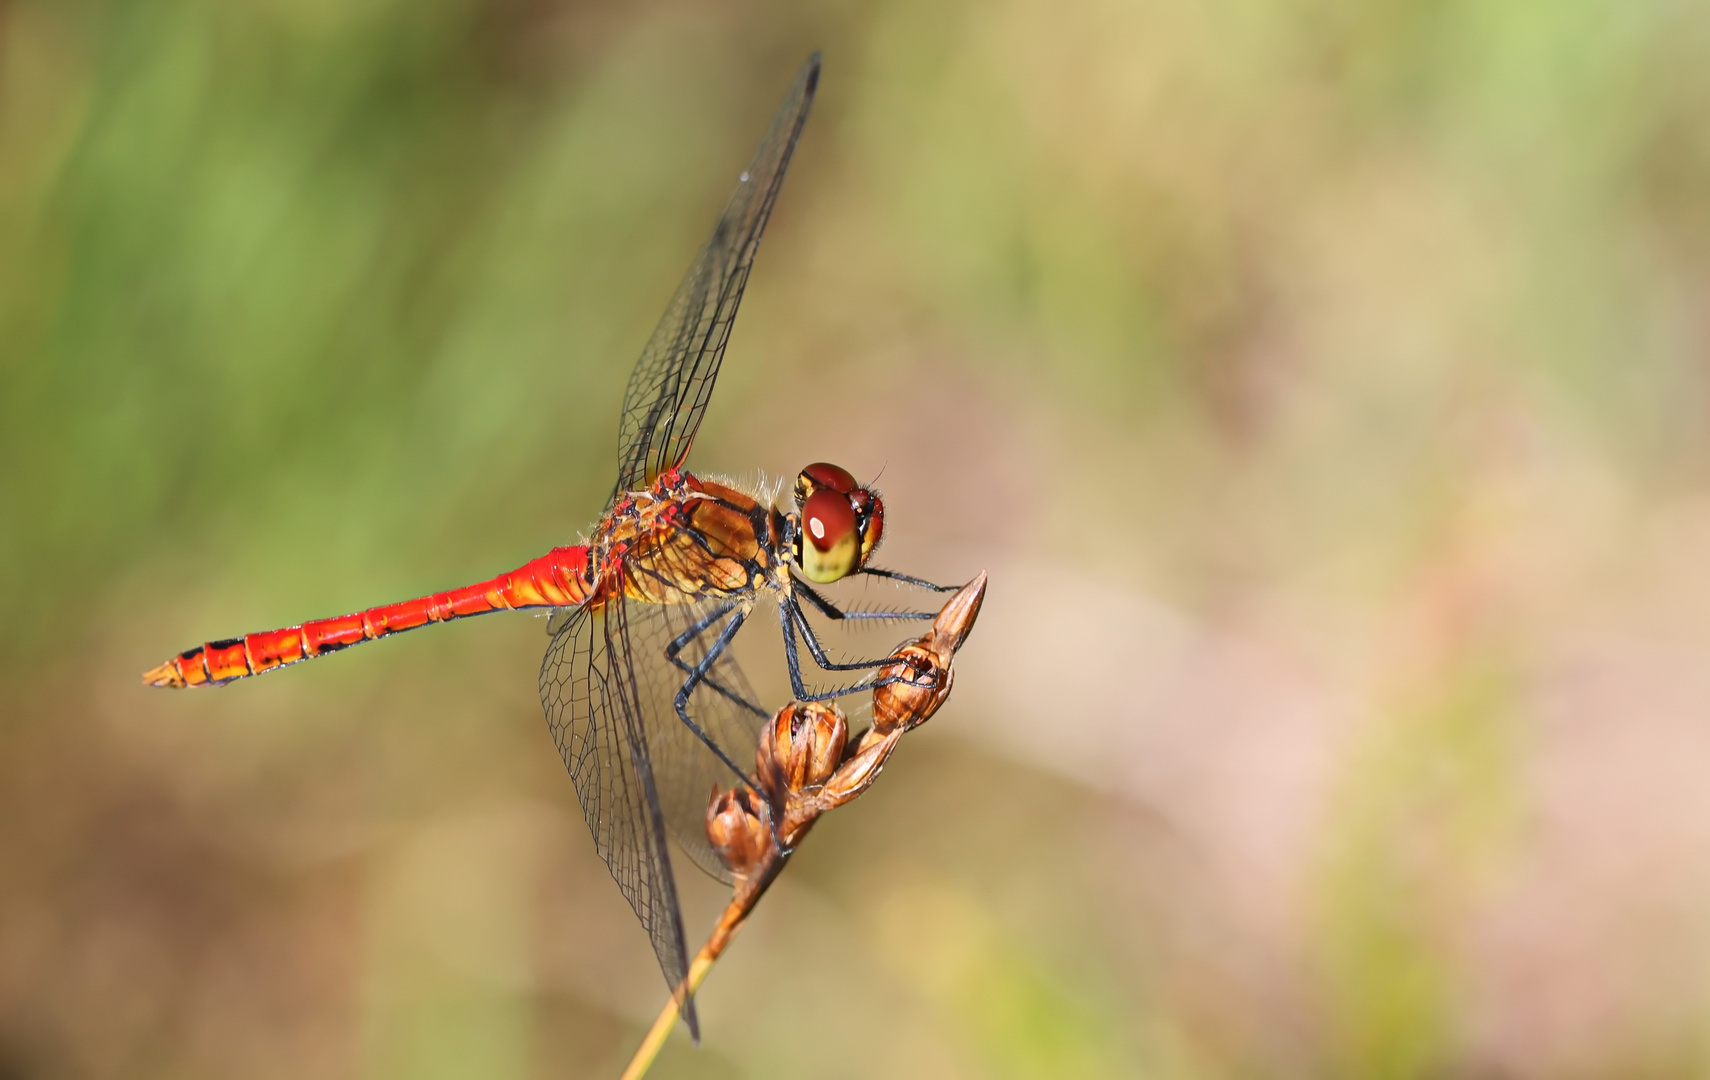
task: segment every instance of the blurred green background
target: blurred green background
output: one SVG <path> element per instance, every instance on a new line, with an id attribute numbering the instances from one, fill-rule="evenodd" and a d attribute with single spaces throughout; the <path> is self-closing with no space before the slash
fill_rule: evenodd
<path id="1" fill-rule="evenodd" d="M 948 708 L 904 747 L 872 794 L 824 822 L 701 993 L 704 1046 L 673 1038 L 657 1076 L 1580 1078 L 1710 1076 L 1710 8 L 1676 0 L 1044 0 L 600 5 L 561 0 L 8 0 L 0 16 L 0 1077 L 614 1077 L 665 994 L 645 938 L 596 856 L 534 698 L 543 624 L 515 615 L 424 631 L 214 694 L 144 692 L 139 672 L 189 644 L 451 587 L 513 567 L 591 526 L 614 475 L 617 410 L 628 368 L 805 54 L 826 51 L 821 95 L 758 262 L 694 464 L 751 480 L 829 458 L 881 483 L 890 508 L 885 564 L 949 581 L 989 569 L 992 592 Z M 691 882 L 691 929 L 708 926 L 719 890 Z"/>

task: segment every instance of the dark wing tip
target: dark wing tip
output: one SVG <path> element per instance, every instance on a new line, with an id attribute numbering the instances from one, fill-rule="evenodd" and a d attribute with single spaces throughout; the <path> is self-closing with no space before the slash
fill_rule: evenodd
<path id="1" fill-rule="evenodd" d="M 700 1036 L 697 1011 L 696 1013 L 693 992 L 686 994 L 680 1010 L 680 1014 L 689 1030 L 694 1045 L 698 1046 L 700 1042 Z"/>
<path id="2" fill-rule="evenodd" d="M 822 52 L 817 50 L 810 55 L 805 64 L 803 75 L 805 83 L 805 93 L 811 95 L 815 93 L 822 66 Z"/>

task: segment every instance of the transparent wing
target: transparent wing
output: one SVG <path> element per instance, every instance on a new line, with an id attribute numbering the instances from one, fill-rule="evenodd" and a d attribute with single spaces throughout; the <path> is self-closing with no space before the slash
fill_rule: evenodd
<path id="1" fill-rule="evenodd" d="M 731 196 L 711 236 L 688 271 L 640 357 L 627 386 L 620 425 L 619 473 L 614 495 L 648 486 L 658 474 L 683 463 L 709 400 L 753 260 L 814 97 L 820 68 L 820 55 L 816 52 L 804 65 L 778 111 L 771 128 Z"/>
<path id="2" fill-rule="evenodd" d="M 704 674 L 688 697 L 686 710 L 697 731 L 684 724 L 676 712 L 675 697 L 693 669 L 701 666 L 721 635 L 747 614 L 747 606 L 726 601 L 680 605 L 626 604 L 630 657 L 642 705 L 642 715 L 667 832 L 701 870 L 728 884 L 732 877 L 705 838 L 706 811 L 714 785 L 727 789 L 752 774 L 759 731 L 766 716 L 740 667 L 727 647 L 705 666 Z M 668 656 L 674 642 L 679 644 L 675 663 Z"/>
<path id="3" fill-rule="evenodd" d="M 540 690 L 549 726 L 572 779 L 597 848 L 651 939 L 668 986 L 675 992 L 687 974 L 688 954 L 654 778 L 636 704 L 637 692 L 624 664 L 612 662 L 624 653 L 621 611 L 578 609 L 554 632 L 540 674 Z M 679 1004 L 691 1032 L 698 1040 L 698 1021 L 690 995 Z"/>
<path id="4" fill-rule="evenodd" d="M 686 974 L 690 958 L 666 838 L 670 834 L 702 869 L 727 883 L 731 878 L 705 839 L 705 814 L 714 783 L 728 789 L 738 779 L 725 759 L 750 771 L 760 722 L 753 694 L 735 661 L 725 652 L 707 665 L 707 679 L 689 697 L 689 715 L 720 749 L 716 752 L 678 718 L 673 700 L 688 676 L 666 654 L 673 642 L 680 642 L 679 660 L 691 669 L 702 662 L 723 628 L 742 610 L 728 601 L 681 605 L 659 605 L 620 600 L 602 607 L 565 611 L 555 629 L 540 674 L 540 690 L 550 730 L 568 769 L 598 851 L 650 937 L 668 986 L 677 988 Z M 684 1019 L 699 1038 L 692 998 L 682 1002 Z"/>

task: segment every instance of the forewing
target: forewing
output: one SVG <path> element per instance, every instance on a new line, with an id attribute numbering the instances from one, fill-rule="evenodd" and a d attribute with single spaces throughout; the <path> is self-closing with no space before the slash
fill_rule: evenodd
<path id="1" fill-rule="evenodd" d="M 694 261 L 640 357 L 627 386 L 620 425 L 620 455 L 616 494 L 645 487 L 660 473 L 684 462 L 709 400 L 753 260 L 814 97 L 821 61 L 817 52 L 804 64 L 747 170 L 743 172 L 711 236 Z"/>

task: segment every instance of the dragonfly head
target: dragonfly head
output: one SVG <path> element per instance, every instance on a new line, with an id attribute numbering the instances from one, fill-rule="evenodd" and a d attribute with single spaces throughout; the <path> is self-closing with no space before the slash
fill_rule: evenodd
<path id="1" fill-rule="evenodd" d="M 882 538 L 884 512 L 881 497 L 872 489 L 859 485 L 848 471 L 827 463 L 815 463 L 800 471 L 794 490 L 798 520 L 794 534 L 793 559 L 805 577 L 816 583 L 831 583 L 860 571 Z"/>

